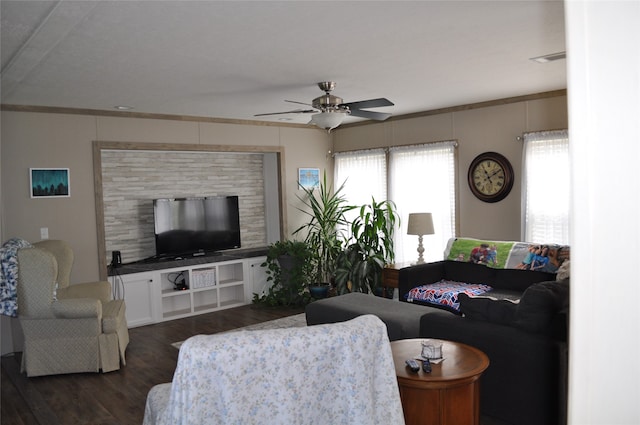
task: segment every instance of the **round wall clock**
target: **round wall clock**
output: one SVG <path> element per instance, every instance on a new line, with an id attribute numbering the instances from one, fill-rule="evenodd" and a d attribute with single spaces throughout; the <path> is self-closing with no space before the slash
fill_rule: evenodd
<path id="1" fill-rule="evenodd" d="M 468 184 L 473 194 L 479 199 L 485 202 L 497 202 L 505 198 L 510 192 L 513 186 L 514 176 L 513 168 L 508 160 L 501 154 L 494 152 L 486 152 L 479 155 L 472 161 L 468 171 Z"/>

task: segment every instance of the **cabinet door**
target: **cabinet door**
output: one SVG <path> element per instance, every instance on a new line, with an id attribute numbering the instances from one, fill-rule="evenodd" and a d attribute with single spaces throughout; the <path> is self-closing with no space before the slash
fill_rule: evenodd
<path id="1" fill-rule="evenodd" d="M 261 264 L 266 261 L 266 257 L 256 257 L 250 259 L 248 262 L 251 280 L 247 286 L 248 288 L 247 301 L 251 302 L 255 293 L 262 295 L 268 290 L 269 284 L 267 278 L 266 267 L 261 267 Z"/>
<path id="2" fill-rule="evenodd" d="M 154 323 L 156 322 L 155 317 L 156 303 L 158 296 L 154 291 L 155 285 L 156 274 L 152 273 L 137 273 L 120 276 L 116 279 L 120 279 L 124 289 L 124 298 L 126 306 L 126 314 L 127 324 L 129 328 Z"/>

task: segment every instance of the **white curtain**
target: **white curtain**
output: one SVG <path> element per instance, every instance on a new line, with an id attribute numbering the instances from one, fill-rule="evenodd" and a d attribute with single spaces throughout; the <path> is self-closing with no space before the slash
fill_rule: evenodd
<path id="1" fill-rule="evenodd" d="M 371 149 L 373 150 L 358 151 L 339 153 L 335 153 L 334 177 L 335 189 L 345 182 L 344 193 L 351 204 L 359 205 L 370 202 L 372 195 L 378 202 L 387 199 L 386 152 L 382 149 Z"/>
<path id="2" fill-rule="evenodd" d="M 344 188 L 342 193 L 347 200 L 349 205 L 357 205 L 370 204 L 373 196 L 377 203 L 387 199 L 387 170 L 386 153 L 384 149 L 367 150 L 339 153 L 335 153 L 334 174 L 334 189 L 337 190 L 344 182 Z M 357 216 L 358 212 L 354 210 L 347 214 L 346 218 L 350 222 Z M 345 229 L 348 233 L 350 229 Z"/>
<path id="3" fill-rule="evenodd" d="M 560 130 L 529 133 L 524 135 L 523 163 L 523 209 L 523 240 L 540 243 L 570 244 L 569 225 L 570 191 L 570 179 L 569 142 L 567 130 Z"/>
<path id="4" fill-rule="evenodd" d="M 442 260 L 447 241 L 455 235 L 455 153 L 456 141 L 450 141 L 422 145 L 391 148 L 389 157 L 390 167 L 390 198 L 396 202 L 402 223 L 401 229 L 396 232 L 395 247 L 396 262 L 415 262 L 417 258 L 418 236 L 406 235 L 409 212 L 428 212 L 432 213 L 435 234 L 423 236 L 424 258 L 426 262 Z"/>

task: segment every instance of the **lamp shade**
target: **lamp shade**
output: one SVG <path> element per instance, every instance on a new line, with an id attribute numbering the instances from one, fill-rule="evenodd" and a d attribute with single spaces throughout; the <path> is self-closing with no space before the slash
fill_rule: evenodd
<path id="1" fill-rule="evenodd" d="M 408 223 L 407 234 L 412 235 L 429 235 L 434 234 L 434 230 L 432 217 L 432 213 L 410 213 L 408 219 Z"/>
<path id="2" fill-rule="evenodd" d="M 347 115 L 347 112 L 334 111 L 327 111 L 322 113 L 314 114 L 310 122 L 310 123 L 315 125 L 326 130 L 330 130 L 339 126 L 343 122 Z"/>

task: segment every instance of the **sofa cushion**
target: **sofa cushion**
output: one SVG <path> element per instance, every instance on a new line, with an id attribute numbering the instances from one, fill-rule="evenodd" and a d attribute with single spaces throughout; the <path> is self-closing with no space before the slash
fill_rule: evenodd
<path id="1" fill-rule="evenodd" d="M 443 277 L 448 280 L 460 282 L 493 284 L 497 270 L 478 264 L 466 262 L 452 261 L 448 260 L 444 262 L 444 273 Z"/>
<path id="2" fill-rule="evenodd" d="M 513 290 L 523 292 L 530 286 L 535 283 L 547 281 L 555 280 L 555 274 L 546 272 L 514 269 L 495 270 L 495 278 L 492 287 Z"/>
<path id="3" fill-rule="evenodd" d="M 563 281 L 547 281 L 534 284 L 525 290 L 516 311 L 515 326 L 526 331 L 536 333 L 541 333 L 550 331 L 554 322 L 554 318 L 560 313 L 568 309 L 569 301 L 569 280 Z"/>
<path id="4" fill-rule="evenodd" d="M 458 296 L 460 304 L 460 310 L 464 317 L 473 320 L 479 320 L 506 325 L 512 325 L 515 318 L 518 305 L 517 301 L 506 299 L 499 299 L 488 296 L 480 296 L 474 297 L 463 293 Z"/>
<path id="5" fill-rule="evenodd" d="M 420 286 L 413 288 L 407 295 L 407 302 L 416 302 L 438 307 L 460 314 L 460 304 L 458 298 L 459 295 L 465 293 L 469 295 L 479 295 L 491 290 L 490 286 L 480 283 L 468 283 L 446 280 L 444 279 L 439 282 Z"/>

